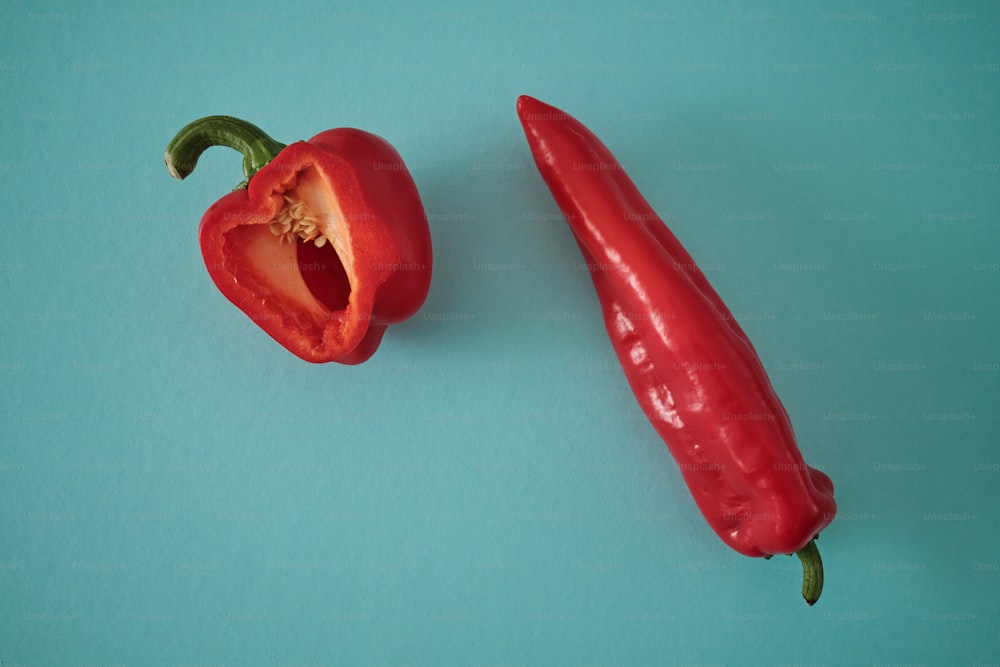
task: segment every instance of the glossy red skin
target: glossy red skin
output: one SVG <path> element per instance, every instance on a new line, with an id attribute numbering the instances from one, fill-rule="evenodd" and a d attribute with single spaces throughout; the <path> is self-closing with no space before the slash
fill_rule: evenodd
<path id="1" fill-rule="evenodd" d="M 312 363 L 333 362 L 353 365 L 367 360 L 377 349 L 388 325 L 408 319 L 422 306 L 429 289 L 432 266 L 432 247 L 427 219 L 416 187 L 400 156 L 388 142 L 373 134 L 349 127 L 322 132 L 306 142 L 291 143 L 251 178 L 247 188 L 228 193 L 206 211 L 200 224 L 199 241 L 208 272 L 222 293 L 274 339 L 295 355 Z M 335 199 L 350 230 L 349 248 L 355 260 L 346 277 L 350 290 L 350 301 L 342 308 L 327 308 L 305 295 L 288 296 L 260 264 L 234 231 L 243 226 L 268 225 L 283 205 L 281 193 L 294 186 L 306 172 L 321 174 L 322 182 Z M 311 247 L 301 251 L 294 265 L 302 267 L 316 251 Z M 266 240 L 262 230 L 253 232 Z"/>
<path id="2" fill-rule="evenodd" d="M 831 479 L 807 465 L 798 449 L 790 420 L 748 338 L 681 244 L 653 210 L 603 143 L 576 119 L 531 97 L 521 96 L 517 107 L 536 165 L 565 216 L 586 261 L 602 307 L 607 331 L 631 388 L 646 415 L 675 458 L 697 504 L 710 526 L 729 547 L 747 556 L 797 553 L 834 519 L 836 510 Z"/>

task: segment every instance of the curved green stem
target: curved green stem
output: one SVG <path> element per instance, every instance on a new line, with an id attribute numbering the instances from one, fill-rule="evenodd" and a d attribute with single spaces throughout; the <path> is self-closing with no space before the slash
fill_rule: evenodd
<path id="1" fill-rule="evenodd" d="M 286 146 L 272 138 L 257 126 L 237 118 L 226 116 L 208 116 L 192 122 L 179 131 L 167 146 L 164 160 L 170 175 L 181 180 L 192 173 L 201 154 L 210 147 L 219 145 L 233 148 L 243 154 L 244 186 L 254 174 L 269 163 Z"/>
<path id="2" fill-rule="evenodd" d="M 820 554 L 814 540 L 810 540 L 808 544 L 796 553 L 803 565 L 803 577 L 802 594 L 807 604 L 812 605 L 819 599 L 823 586 L 823 566 Z"/>

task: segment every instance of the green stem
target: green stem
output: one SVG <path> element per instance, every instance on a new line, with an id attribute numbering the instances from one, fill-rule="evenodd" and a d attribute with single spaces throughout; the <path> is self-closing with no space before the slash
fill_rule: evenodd
<path id="1" fill-rule="evenodd" d="M 181 180 L 192 173 L 199 157 L 207 148 L 214 146 L 225 146 L 235 149 L 243 154 L 244 187 L 251 177 L 270 162 L 286 146 L 272 138 L 257 126 L 237 118 L 226 116 L 208 116 L 195 121 L 184 127 L 168 144 L 164 159 L 170 175 Z"/>
<path id="2" fill-rule="evenodd" d="M 821 557 L 815 540 L 811 540 L 808 544 L 796 553 L 803 565 L 803 577 L 802 594 L 807 604 L 812 605 L 819 599 L 823 586 L 823 566 Z"/>

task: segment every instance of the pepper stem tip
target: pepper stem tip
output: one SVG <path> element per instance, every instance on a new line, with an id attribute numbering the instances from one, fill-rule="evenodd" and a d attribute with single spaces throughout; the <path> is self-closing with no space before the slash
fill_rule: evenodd
<path id="1" fill-rule="evenodd" d="M 821 594 L 824 580 L 822 559 L 814 538 L 804 547 L 796 553 L 802 563 L 803 573 L 802 595 L 808 605 L 812 606 L 817 602 Z"/>
<path id="2" fill-rule="evenodd" d="M 190 172 L 185 173 L 181 173 L 173 162 L 169 151 L 164 153 L 164 162 L 171 177 L 181 180 L 185 178 Z"/>

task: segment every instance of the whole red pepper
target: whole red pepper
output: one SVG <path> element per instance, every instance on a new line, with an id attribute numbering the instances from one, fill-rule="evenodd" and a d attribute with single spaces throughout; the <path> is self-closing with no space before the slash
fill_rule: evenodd
<path id="1" fill-rule="evenodd" d="M 814 539 L 837 513 L 830 477 L 806 464 L 798 448 L 790 421 L 751 342 L 682 245 L 646 201 L 606 146 L 579 121 L 558 109 L 525 95 L 518 99 L 517 110 L 538 169 L 565 216 L 584 257 L 601 303 L 608 334 L 633 392 L 646 415 L 673 455 L 701 512 L 720 538 L 734 550 L 749 557 L 797 553 L 804 567 L 803 596 L 810 605 L 819 598 L 823 581 L 822 563 Z"/>
<path id="2" fill-rule="evenodd" d="M 207 270 L 220 291 L 276 341 L 305 361 L 356 364 L 367 360 L 376 350 L 388 325 L 410 318 L 426 300 L 431 277 L 432 251 L 428 224 L 418 191 L 400 156 L 389 143 L 374 134 L 351 128 L 333 129 L 285 147 L 248 122 L 225 116 L 210 116 L 187 125 L 169 144 L 164 158 L 171 175 L 182 179 L 192 172 L 201 153 L 212 145 L 226 145 L 242 152 L 245 181 L 206 210 L 199 227 L 199 241 Z"/>

